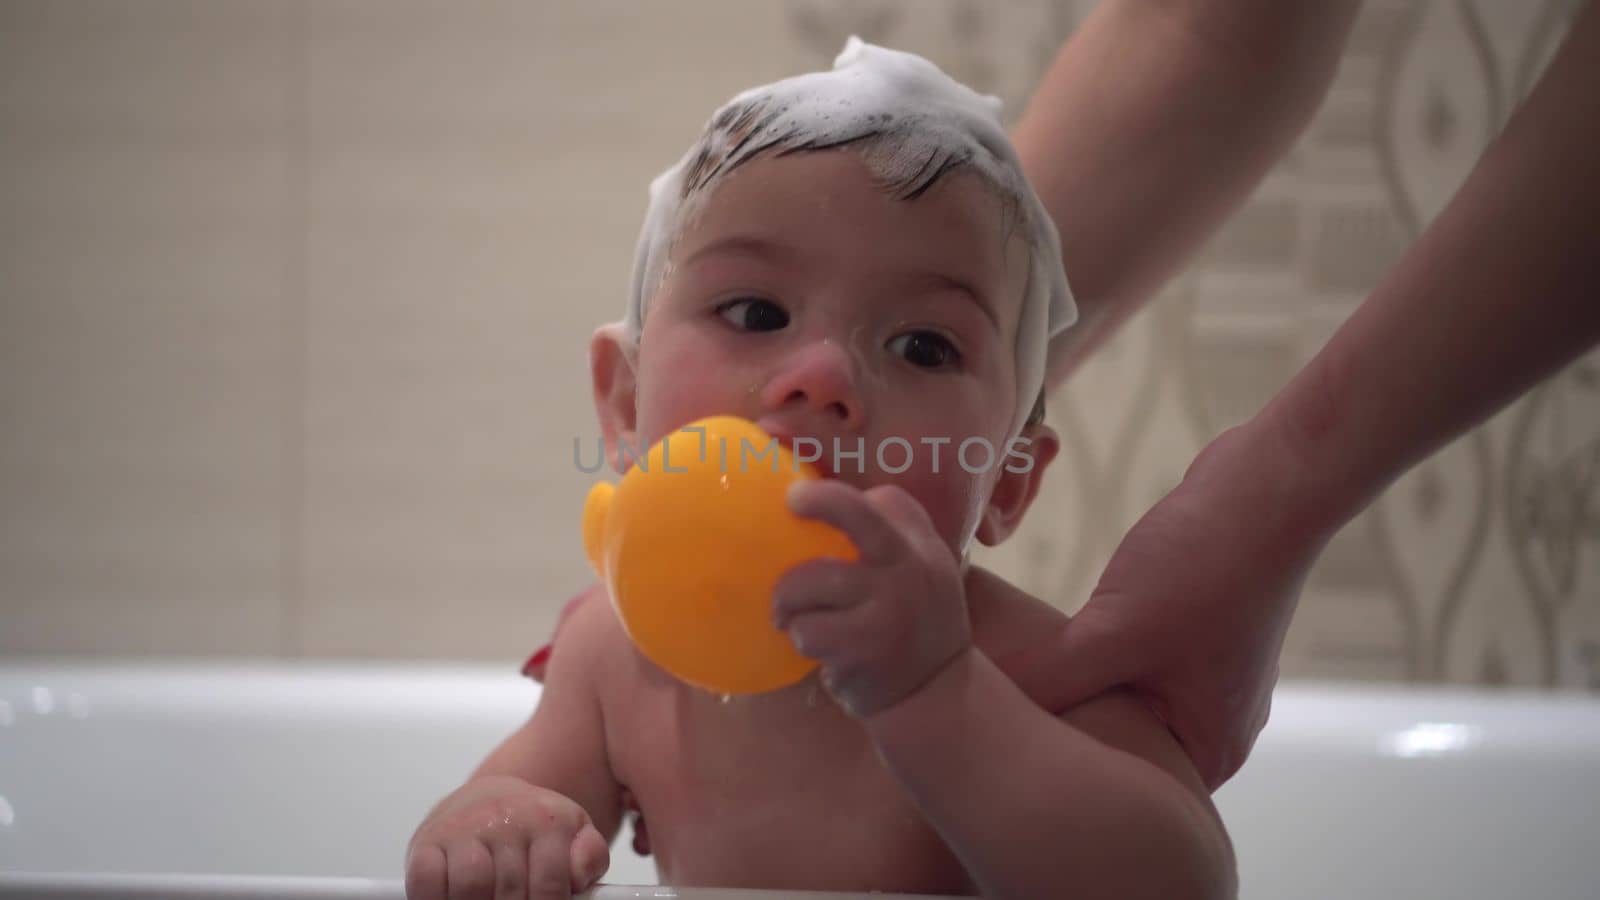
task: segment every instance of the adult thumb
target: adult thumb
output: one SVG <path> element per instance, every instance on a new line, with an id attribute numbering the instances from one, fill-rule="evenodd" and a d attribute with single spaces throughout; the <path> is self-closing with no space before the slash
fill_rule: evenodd
<path id="1" fill-rule="evenodd" d="M 1124 635 L 1114 622 L 1101 615 L 1092 604 L 1056 629 L 1006 658 L 1001 667 L 1036 704 L 1055 714 L 1059 714 L 1132 679 L 1137 673 L 1135 655 L 1127 649 Z"/>

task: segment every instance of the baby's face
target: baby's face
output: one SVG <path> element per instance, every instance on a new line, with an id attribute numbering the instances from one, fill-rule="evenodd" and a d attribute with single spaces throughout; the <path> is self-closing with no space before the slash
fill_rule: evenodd
<path id="1" fill-rule="evenodd" d="M 812 438 L 820 443 L 822 471 L 860 487 L 896 482 L 923 504 L 946 543 L 957 552 L 990 511 L 992 493 L 1008 504 L 1019 486 L 999 484 L 1025 461 L 1007 454 L 1006 438 L 1016 407 L 1016 336 L 1029 259 L 1024 239 L 1010 234 L 999 199 L 969 174 L 948 175 L 916 200 L 894 200 L 873 184 L 869 170 L 853 151 L 824 151 L 753 160 L 725 179 L 681 230 L 660 288 L 649 302 L 637 359 L 633 420 L 616 429 L 631 447 L 642 448 L 700 417 L 722 414 L 745 416 L 780 438 Z M 1054 447 L 1049 450 L 1022 479 L 1037 479 Z M 845 452 L 865 448 L 861 458 L 834 454 L 835 441 Z"/>

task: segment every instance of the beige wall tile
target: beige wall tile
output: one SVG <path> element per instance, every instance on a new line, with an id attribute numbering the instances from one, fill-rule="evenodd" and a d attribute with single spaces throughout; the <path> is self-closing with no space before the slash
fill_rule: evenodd
<path id="1" fill-rule="evenodd" d="M 41 592 L 7 604 L 0 619 L 0 656 L 90 655 L 105 658 L 164 657 L 263 658 L 279 656 L 283 626 L 278 605 L 228 585 L 219 585 L 206 602 L 198 597 L 194 602 L 175 603 L 157 598 L 129 597 L 120 602 L 47 598 Z"/>
<path id="2" fill-rule="evenodd" d="M 0 91 L 0 432 L 0 640 L 12 651 L 275 651 L 278 645 L 285 401 L 285 101 L 281 83 L 288 30 L 277 6 L 227 13 L 212 5 L 131 17 L 109 7 L 9 6 L 0 45 L 7 69 Z M 192 627 L 191 609 L 251 627 Z"/>
<path id="3" fill-rule="evenodd" d="M 526 607 L 549 621 L 561 603 L 591 580 L 576 530 L 584 496 L 595 477 L 576 471 L 572 444 L 596 437 L 587 360 L 592 329 L 621 315 L 648 180 L 679 157 L 706 116 L 756 72 L 776 76 L 781 34 L 762 5 L 703 4 L 690 9 L 622 4 L 476 6 L 444 16 L 435 6 L 317 6 L 310 20 L 309 84 L 310 202 L 305 611 L 299 643 L 308 652 L 345 646 L 408 653 L 418 646 L 398 627 L 393 644 L 353 642 L 341 629 L 352 613 L 392 605 L 410 617 L 441 603 L 473 622 L 474 611 Z M 743 38 L 731 44 L 705 21 Z M 494 653 L 490 626 L 481 652 Z"/>
<path id="4" fill-rule="evenodd" d="M 563 597 L 552 601 L 509 604 L 478 599 L 407 602 L 387 597 L 371 603 L 316 604 L 307 608 L 304 619 L 305 635 L 302 650 L 307 656 L 328 657 L 428 659 L 481 659 L 502 661 L 510 671 L 516 671 L 530 655 L 551 639 Z M 413 590 L 403 596 L 417 596 Z"/>

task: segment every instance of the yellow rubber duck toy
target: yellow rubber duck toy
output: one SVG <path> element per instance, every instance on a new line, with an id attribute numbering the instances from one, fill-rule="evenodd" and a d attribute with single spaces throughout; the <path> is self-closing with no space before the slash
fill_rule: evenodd
<path id="1" fill-rule="evenodd" d="M 821 474 L 747 419 L 715 415 L 689 424 L 662 439 L 614 485 L 600 482 L 588 494 L 582 524 L 585 553 L 608 591 L 626 632 L 647 658 L 682 681 L 720 695 L 764 693 L 797 683 L 818 665 L 797 652 L 789 638 L 771 624 L 771 597 L 777 581 L 795 564 L 822 556 L 855 561 L 859 553 L 846 535 L 831 525 L 795 516 L 785 505 L 789 485 Z"/>

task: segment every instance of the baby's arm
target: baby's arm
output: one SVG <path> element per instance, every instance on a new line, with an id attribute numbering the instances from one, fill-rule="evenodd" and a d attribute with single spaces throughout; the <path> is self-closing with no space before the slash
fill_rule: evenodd
<path id="1" fill-rule="evenodd" d="M 595 663 L 606 656 L 603 646 L 606 638 L 608 610 L 602 588 L 593 587 L 576 603 L 556 639 L 541 697 L 532 717 L 490 753 L 468 780 L 492 776 L 510 776 L 563 793 L 581 804 L 604 835 L 614 837 L 621 823 L 620 787 L 612 776 L 607 759 L 598 688 L 599 667 Z"/>
<path id="2" fill-rule="evenodd" d="M 863 721 L 883 760 L 962 862 L 986 898 L 993 900 L 1060 896 L 1070 887 L 1071 897 L 1231 898 L 1237 890 L 1233 852 L 1221 822 L 1186 753 L 1144 704 L 1126 693 L 1111 692 L 1057 717 L 1035 704 L 982 652 L 971 647 L 915 694 Z"/>
<path id="3" fill-rule="evenodd" d="M 834 479 L 796 483 L 789 491 L 790 510 L 843 530 L 861 552 L 858 560 L 812 559 L 787 572 L 774 591 L 774 620 L 802 653 L 820 661 L 822 682 L 844 710 L 862 722 L 879 755 L 990 900 L 1056 896 L 1069 887 L 1074 897 L 1220 897 L 1234 893 L 1233 857 L 1224 831 L 1189 760 L 1149 711 L 1121 696 L 1099 697 L 1058 718 L 1034 701 L 973 642 L 974 622 L 982 622 L 990 643 L 1044 621 L 1027 607 L 1033 600 L 998 581 L 966 576 L 918 500 L 896 485 L 879 485 L 863 491 Z"/>
<path id="4" fill-rule="evenodd" d="M 438 803 L 418 829 L 408 849 L 406 883 L 409 898 L 522 896 L 565 897 L 594 883 L 609 866 L 608 847 L 621 825 L 620 791 L 607 762 L 595 664 L 605 637 L 603 604 L 593 592 L 580 601 L 558 635 L 540 700 L 531 719 L 507 738 L 479 765 L 463 786 Z"/>

